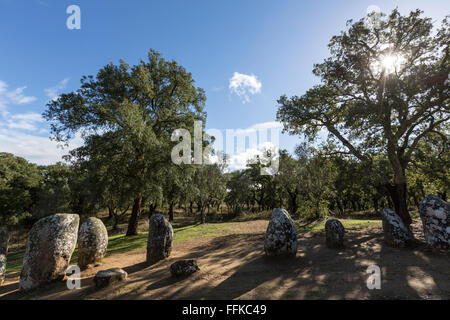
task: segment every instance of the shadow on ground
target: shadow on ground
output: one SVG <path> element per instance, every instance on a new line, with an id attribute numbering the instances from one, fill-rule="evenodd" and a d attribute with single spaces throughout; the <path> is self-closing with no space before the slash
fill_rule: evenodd
<path id="1" fill-rule="evenodd" d="M 265 258 L 263 253 L 264 233 L 242 231 L 242 225 L 240 232 L 210 239 L 175 244 L 171 258 L 149 267 L 145 263 L 145 250 L 115 255 L 102 269 L 119 266 L 124 268 L 129 274 L 129 280 L 98 291 L 93 287 L 92 274 L 85 274 L 82 283 L 82 289 L 70 291 L 66 289 L 64 284 L 59 283 L 32 295 L 22 296 L 16 292 L 8 293 L 1 298 L 80 299 L 450 299 L 450 280 L 449 256 L 445 254 L 428 252 L 424 245 L 413 248 L 392 248 L 385 245 L 382 240 L 382 231 L 379 229 L 347 231 L 345 249 L 338 250 L 325 248 L 325 238 L 323 232 L 300 235 L 297 258 L 289 260 L 270 260 Z M 177 259 L 197 258 L 201 270 L 191 277 L 179 279 L 170 276 L 169 267 Z M 382 272 L 381 290 L 369 290 L 365 284 L 369 275 L 365 272 L 370 265 L 378 265 Z M 1 288 L 0 294 L 14 290 L 14 283 Z"/>

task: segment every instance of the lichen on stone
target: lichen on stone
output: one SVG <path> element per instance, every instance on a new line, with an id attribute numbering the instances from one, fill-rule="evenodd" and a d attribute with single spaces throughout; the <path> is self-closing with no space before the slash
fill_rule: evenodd
<path id="1" fill-rule="evenodd" d="M 80 227 L 78 238 L 78 266 L 82 269 L 84 269 L 91 265 L 99 264 L 107 252 L 108 240 L 108 235 L 107 230 L 103 223 L 99 218 L 91 217 L 85 220 Z"/>
<path id="2" fill-rule="evenodd" d="M 172 244 L 174 235 L 172 226 L 163 214 L 153 214 L 150 219 L 149 228 L 148 240 L 147 245 L 147 263 L 153 264 L 170 256 L 172 248 Z"/>
<path id="3" fill-rule="evenodd" d="M 439 249 L 450 249 L 450 204 L 434 195 L 429 195 L 423 200 L 419 206 L 419 211 L 423 227 L 425 239 L 431 247 Z"/>
<path id="4" fill-rule="evenodd" d="M 76 245 L 79 223 L 79 216 L 75 214 L 56 214 L 38 220 L 33 226 L 30 232 L 24 257 L 20 277 L 19 290 L 28 290 L 33 289 L 51 281 L 63 279 L 70 260 Z"/>
<path id="5" fill-rule="evenodd" d="M 297 251 L 298 243 L 296 230 L 293 222 L 287 211 L 283 209 L 274 209 L 272 212 L 269 224 L 266 233 L 264 245 L 265 254 L 269 257 L 275 257 L 279 256 L 283 257 L 295 257 Z"/>

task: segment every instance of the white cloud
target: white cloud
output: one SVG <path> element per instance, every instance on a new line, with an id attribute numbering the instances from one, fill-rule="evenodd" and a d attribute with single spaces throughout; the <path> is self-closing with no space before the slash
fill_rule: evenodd
<path id="1" fill-rule="evenodd" d="M 48 98 L 49 96 L 50 100 L 55 100 L 58 98 L 59 94 L 60 91 L 65 89 L 70 78 L 66 78 L 62 80 L 55 86 L 50 88 L 48 88 L 44 90 Z"/>
<path id="2" fill-rule="evenodd" d="M 242 74 L 236 71 L 233 76 L 229 81 L 229 88 L 231 92 L 236 94 L 241 98 L 243 103 L 246 103 L 250 101 L 249 95 L 253 95 L 261 92 L 262 85 L 255 75 L 250 75 Z"/>
<path id="3" fill-rule="evenodd" d="M 215 141 L 212 147 L 216 152 L 216 154 L 209 157 L 212 163 L 216 163 L 218 159 L 217 153 L 226 153 L 228 160 L 229 169 L 234 170 L 240 170 L 245 168 L 249 160 L 256 158 L 257 155 L 262 155 L 265 150 L 270 149 L 278 152 L 279 146 L 279 132 L 282 127 L 281 123 L 276 121 L 268 122 L 255 124 L 245 129 L 230 129 L 222 130 L 208 128 L 207 133 L 215 137 Z"/>
<path id="4" fill-rule="evenodd" d="M 15 129 L 19 129 L 33 131 L 37 131 L 38 127 L 36 125 L 37 123 L 41 123 L 45 121 L 44 120 L 40 114 L 32 112 L 28 112 L 30 113 L 18 114 L 12 115 L 7 117 L 6 121 L 6 125 L 8 128 Z"/>
<path id="5" fill-rule="evenodd" d="M 0 152 L 7 152 L 24 158 L 32 162 L 43 165 L 55 163 L 62 160 L 62 156 L 68 154 L 69 149 L 75 148 L 80 146 L 84 143 L 79 134 L 69 143 L 69 147 L 62 149 L 60 145 L 56 142 L 51 140 L 47 137 L 39 136 L 39 134 L 48 134 L 47 128 L 38 125 L 45 122 L 40 114 L 35 112 L 17 113 L 10 113 L 7 108 L 13 105 L 19 105 L 31 103 L 37 100 L 36 97 L 24 95 L 25 86 L 10 91 L 6 82 L 0 80 Z M 46 90 L 47 95 L 52 98 L 56 97 L 58 91 L 63 89 L 69 80 L 65 79 L 56 86 Z M 30 131 L 29 133 L 24 131 Z"/>
<path id="6" fill-rule="evenodd" d="M 284 127 L 283 126 L 280 122 L 274 121 L 270 122 L 259 123 L 254 125 L 253 125 L 245 129 L 238 129 L 236 130 L 236 134 L 241 135 L 243 135 L 255 132 L 260 131 L 275 129 L 281 129 Z"/>
<path id="7" fill-rule="evenodd" d="M 62 161 L 62 156 L 68 154 L 69 149 L 75 148 L 82 145 L 82 139 L 78 136 L 70 142 L 69 147 L 62 149 L 57 142 L 51 140 L 47 137 L 43 137 L 24 133 L 18 130 L 0 129 L 0 145 L 1 147 L 0 152 L 7 152 L 24 158 L 31 162 L 41 165 L 46 165 L 53 164 L 59 161 Z"/>
<path id="8" fill-rule="evenodd" d="M 229 165 L 230 169 L 235 170 L 240 170 L 245 169 L 249 161 L 255 159 L 257 155 L 261 156 L 265 150 L 271 150 L 278 153 L 279 148 L 273 142 L 267 141 L 258 146 L 258 148 L 254 148 L 248 149 L 244 152 L 239 153 L 231 155 L 229 159 Z"/>
<path id="9" fill-rule="evenodd" d="M 8 90 L 8 84 L 5 82 L 0 80 L 0 113 L 3 117 L 7 117 L 9 114 L 7 107 L 10 104 L 14 104 L 18 105 L 25 104 L 33 102 L 37 100 L 37 98 L 32 96 L 25 96 L 24 91 L 27 87 L 25 86 L 17 88 L 13 91 Z"/>
<path id="10" fill-rule="evenodd" d="M 14 90 L 8 90 L 8 84 L 5 82 L 0 80 L 0 127 L 4 127 L 12 129 L 20 129 L 33 131 L 38 129 L 36 124 L 44 121 L 40 114 L 32 112 L 25 113 L 21 114 L 11 114 L 8 110 L 8 105 L 18 105 L 27 104 L 36 101 L 36 97 L 31 96 L 27 96 L 23 93 L 27 86 L 20 87 Z"/>

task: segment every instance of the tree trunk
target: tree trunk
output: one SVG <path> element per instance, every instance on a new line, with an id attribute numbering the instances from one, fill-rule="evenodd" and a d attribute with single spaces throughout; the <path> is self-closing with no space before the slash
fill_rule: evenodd
<path id="1" fill-rule="evenodd" d="M 373 199 L 373 204 L 375 212 L 378 213 L 379 209 L 378 200 L 379 199 L 375 197 L 371 198 Z"/>
<path id="2" fill-rule="evenodd" d="M 173 212 L 174 207 L 174 203 L 172 201 L 169 206 L 169 222 L 173 222 L 174 218 L 174 210 Z"/>
<path id="3" fill-rule="evenodd" d="M 108 216 L 108 220 L 112 219 L 113 217 L 114 219 L 114 212 L 111 206 L 108 206 L 108 211 L 109 215 Z"/>
<path id="4" fill-rule="evenodd" d="M 297 198 L 297 194 L 294 192 L 289 192 L 289 196 L 290 208 L 291 212 L 289 213 L 293 216 L 296 216 L 296 213 L 298 209 Z"/>
<path id="5" fill-rule="evenodd" d="M 355 200 L 351 200 L 352 208 L 353 208 L 353 212 L 356 212 L 357 210 L 357 208 Z"/>
<path id="6" fill-rule="evenodd" d="M 149 218 L 155 213 L 157 206 L 157 204 L 151 204 L 149 207 Z"/>
<path id="7" fill-rule="evenodd" d="M 205 224 L 206 222 L 206 218 L 205 209 L 203 205 L 201 205 L 200 210 L 201 220 L 201 224 Z"/>
<path id="8" fill-rule="evenodd" d="M 113 230 L 117 230 L 118 228 L 119 221 L 119 217 L 116 213 L 116 215 L 114 215 L 114 223 L 112 228 Z"/>
<path id="9" fill-rule="evenodd" d="M 141 212 L 142 198 L 136 198 L 133 205 L 132 212 L 128 225 L 126 236 L 130 236 L 137 235 L 138 233 L 138 224 L 140 212 Z"/>
<path id="10" fill-rule="evenodd" d="M 206 222 L 205 213 L 203 209 L 201 211 L 201 224 L 205 224 Z"/>
<path id="11" fill-rule="evenodd" d="M 394 185 L 390 185 L 389 190 L 392 201 L 394 205 L 395 212 L 399 215 L 403 222 L 408 226 L 413 222 L 409 214 L 407 204 L 407 188 L 406 183 L 397 183 Z"/>
<path id="12" fill-rule="evenodd" d="M 343 216 L 344 214 L 344 210 L 340 201 L 338 200 L 336 200 L 336 204 L 339 210 L 340 216 Z"/>

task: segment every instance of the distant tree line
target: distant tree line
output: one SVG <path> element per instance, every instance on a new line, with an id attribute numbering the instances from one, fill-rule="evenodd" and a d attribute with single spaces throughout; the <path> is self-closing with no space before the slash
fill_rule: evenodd
<path id="1" fill-rule="evenodd" d="M 158 211 L 168 213 L 170 220 L 174 219 L 175 209 L 182 210 L 186 215 L 197 216 L 200 222 L 207 222 L 207 214 L 225 214 L 229 217 L 235 217 L 248 212 L 259 212 L 281 207 L 286 208 L 296 219 L 311 220 L 330 215 L 343 217 L 354 212 L 377 212 L 386 207 L 394 207 L 388 188 L 373 175 L 368 175 L 366 165 L 354 159 L 344 157 L 325 148 L 321 149 L 300 145 L 293 156 L 284 150 L 279 152 L 279 171 L 273 176 L 259 174 L 266 161 L 258 157 L 249 161 L 245 169 L 229 172 L 225 164 L 217 164 L 190 166 L 180 166 L 169 164 L 161 173 L 161 179 L 144 191 L 139 216 L 144 212 L 151 214 Z M 112 175 L 105 169 L 88 162 L 69 164 L 59 163 L 47 166 L 38 166 L 12 154 L 0 153 L 0 225 L 12 227 L 22 224 L 29 224 L 45 216 L 60 212 L 71 212 L 93 217 L 101 212 L 106 213 L 113 222 L 113 227 L 125 222 L 124 216 L 131 211 L 134 203 L 134 194 L 128 180 L 118 175 Z M 450 189 L 448 166 L 449 157 L 447 152 L 444 158 L 438 154 L 427 156 L 435 161 L 442 161 L 441 165 L 422 162 L 406 172 L 408 187 L 408 206 L 416 207 L 427 194 L 436 194 L 446 200 Z M 380 157 L 376 160 L 379 173 L 389 177 L 393 175 L 389 168 L 387 159 Z"/>

